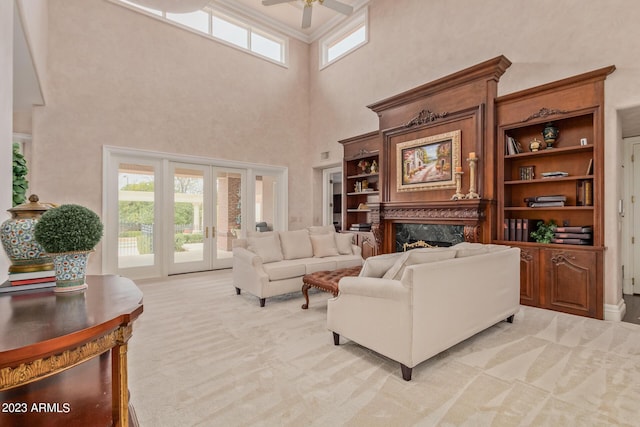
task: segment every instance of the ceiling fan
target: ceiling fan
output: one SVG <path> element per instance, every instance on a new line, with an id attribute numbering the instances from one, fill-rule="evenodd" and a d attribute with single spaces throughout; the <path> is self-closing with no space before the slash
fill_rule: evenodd
<path id="1" fill-rule="evenodd" d="M 353 11 L 353 7 L 351 6 L 336 0 L 302 0 L 304 4 L 302 23 L 302 29 L 309 28 L 311 24 L 312 9 L 312 5 L 316 2 L 338 12 L 349 16 Z M 262 0 L 262 5 L 268 6 L 290 2 L 293 0 Z"/>

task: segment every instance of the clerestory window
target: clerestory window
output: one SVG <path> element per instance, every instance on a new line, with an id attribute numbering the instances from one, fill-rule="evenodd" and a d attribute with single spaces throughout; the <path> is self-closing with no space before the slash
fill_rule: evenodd
<path id="1" fill-rule="evenodd" d="M 287 65 L 288 40 L 282 37 L 229 14 L 208 6 L 201 10 L 187 13 L 169 13 L 152 9 L 127 0 L 111 0 L 112 2 L 124 4 L 132 8 L 174 25 L 211 37 L 215 40 L 273 62 L 283 65 Z"/>
<path id="2" fill-rule="evenodd" d="M 320 69 L 321 69 L 342 58 L 366 44 L 368 40 L 367 8 L 364 8 L 344 24 L 320 40 Z"/>

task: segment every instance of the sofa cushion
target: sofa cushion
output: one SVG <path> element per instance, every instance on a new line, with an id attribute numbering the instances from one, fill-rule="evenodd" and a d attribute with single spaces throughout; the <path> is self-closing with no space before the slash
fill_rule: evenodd
<path id="1" fill-rule="evenodd" d="M 328 258 L 312 258 L 304 260 L 306 272 L 306 274 L 313 273 L 319 271 L 331 271 L 337 269 L 335 258 L 330 257 Z"/>
<path id="2" fill-rule="evenodd" d="M 349 255 L 353 254 L 352 244 L 353 244 L 353 233 L 334 233 L 336 244 L 339 254 L 344 255 Z"/>
<path id="3" fill-rule="evenodd" d="M 405 252 L 383 276 L 384 279 L 390 279 L 399 280 L 404 272 L 405 268 L 411 265 L 421 264 L 445 260 L 455 258 L 457 251 L 444 248 L 440 249 L 416 249 Z"/>
<path id="4" fill-rule="evenodd" d="M 263 266 L 265 272 L 268 276 L 270 281 L 281 280 L 298 277 L 302 277 L 306 272 L 305 264 L 299 261 L 293 260 L 284 260 L 279 262 L 267 264 Z"/>
<path id="5" fill-rule="evenodd" d="M 281 232 L 280 231 L 279 236 L 281 244 L 283 257 L 287 260 L 313 257 L 313 250 L 308 230 L 303 229 L 301 230 Z"/>
<path id="6" fill-rule="evenodd" d="M 319 258 L 339 255 L 338 249 L 337 249 L 334 235 L 335 233 L 330 234 L 309 235 L 311 241 L 313 252 L 313 257 Z"/>
<path id="7" fill-rule="evenodd" d="M 489 249 L 486 247 L 473 247 L 469 248 L 458 248 L 456 251 L 456 258 L 461 258 L 479 255 L 484 254 L 489 252 Z"/>
<path id="8" fill-rule="evenodd" d="M 267 263 L 281 261 L 283 258 L 279 240 L 277 235 L 272 234 L 264 237 L 251 237 L 247 239 L 247 246 L 249 250 L 257 255 L 261 258 L 263 263 Z"/>

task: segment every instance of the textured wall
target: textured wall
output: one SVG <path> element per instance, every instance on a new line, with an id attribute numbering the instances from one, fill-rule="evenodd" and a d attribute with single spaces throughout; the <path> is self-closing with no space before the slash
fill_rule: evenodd
<path id="1" fill-rule="evenodd" d="M 606 183 L 605 218 L 606 243 L 605 268 L 605 304 L 616 305 L 621 298 L 619 217 L 616 212 L 617 200 L 621 198 L 620 145 L 616 109 L 640 104 L 640 28 L 636 24 L 640 19 L 640 3 L 634 0 L 615 0 L 607 2 L 590 2 L 587 8 L 582 0 L 508 0 L 395 0 L 371 0 L 369 13 L 370 39 L 367 45 L 323 70 L 318 72 L 318 43 L 311 46 L 310 112 L 312 116 L 325 119 L 310 121 L 310 141 L 315 150 L 311 155 L 318 160 L 321 152 L 329 150 L 331 159 L 341 159 L 342 152 L 337 140 L 377 129 L 378 119 L 367 105 L 502 54 L 514 63 L 499 82 L 499 96 L 613 64 L 618 70 L 606 80 L 606 149 L 605 168 L 608 179 Z M 321 199 L 316 195 L 313 206 L 319 206 Z"/>
<path id="2" fill-rule="evenodd" d="M 50 0 L 49 5 L 48 88 L 47 105 L 34 112 L 31 190 L 47 201 L 84 204 L 97 212 L 102 212 L 102 146 L 109 145 L 285 166 L 289 167 L 290 188 L 289 227 L 293 229 L 311 225 L 311 216 L 308 183 L 311 176 L 307 144 L 308 126 L 308 45 L 292 40 L 290 44 L 290 67 L 284 68 L 213 41 L 103 0 Z M 99 253 L 92 257 L 94 271 L 98 270 Z"/>

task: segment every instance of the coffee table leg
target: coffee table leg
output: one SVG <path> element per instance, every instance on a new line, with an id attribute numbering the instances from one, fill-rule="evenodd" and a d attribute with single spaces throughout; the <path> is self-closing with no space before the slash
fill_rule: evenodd
<path id="1" fill-rule="evenodd" d="M 308 291 L 310 287 L 310 285 L 306 283 L 304 283 L 302 287 L 302 292 L 304 296 L 306 301 L 301 307 L 303 309 L 308 309 L 309 302 Z"/>

